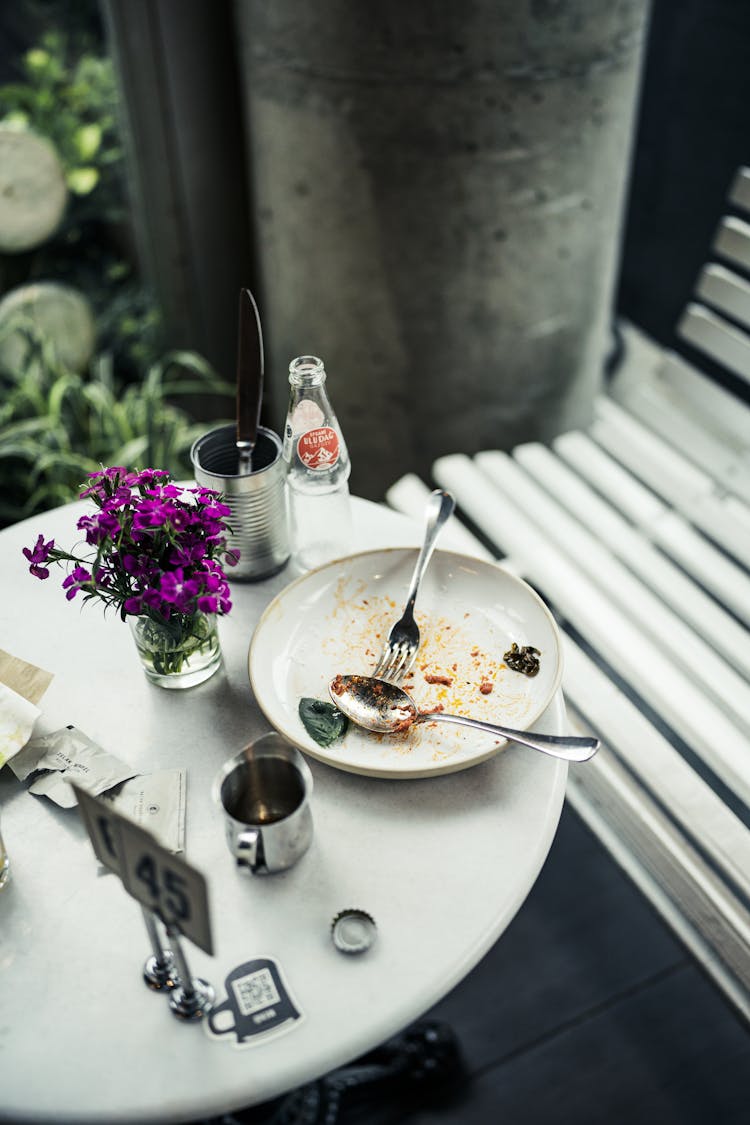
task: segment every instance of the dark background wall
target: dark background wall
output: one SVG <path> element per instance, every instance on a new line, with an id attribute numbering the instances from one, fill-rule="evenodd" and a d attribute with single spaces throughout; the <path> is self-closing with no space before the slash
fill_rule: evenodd
<path id="1" fill-rule="evenodd" d="M 704 263 L 736 169 L 750 161 L 750 4 L 745 0 L 654 0 L 646 59 L 617 298 L 617 310 L 657 340 L 690 356 L 690 350 L 675 340 L 675 325 Z"/>

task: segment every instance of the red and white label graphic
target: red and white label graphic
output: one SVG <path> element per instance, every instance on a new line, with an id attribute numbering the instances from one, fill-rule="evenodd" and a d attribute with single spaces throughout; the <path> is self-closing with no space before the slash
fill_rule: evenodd
<path id="1" fill-rule="evenodd" d="M 329 469 L 335 465 L 339 457 L 339 439 L 335 430 L 330 427 L 322 427 L 309 430 L 300 437 L 297 443 L 297 452 L 300 459 L 306 467 L 315 470 Z"/>

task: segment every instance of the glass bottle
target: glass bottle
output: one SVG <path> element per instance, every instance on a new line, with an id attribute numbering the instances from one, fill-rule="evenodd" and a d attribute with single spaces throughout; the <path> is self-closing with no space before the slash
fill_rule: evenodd
<path id="1" fill-rule="evenodd" d="M 299 571 L 306 571 L 349 553 L 351 549 L 351 518 L 349 488 L 350 461 L 346 445 L 326 390 L 326 374 L 323 362 L 315 356 L 302 356 L 293 360 L 289 367 L 290 398 L 284 432 L 283 457 L 287 467 L 286 477 L 289 525 L 293 563 Z"/>

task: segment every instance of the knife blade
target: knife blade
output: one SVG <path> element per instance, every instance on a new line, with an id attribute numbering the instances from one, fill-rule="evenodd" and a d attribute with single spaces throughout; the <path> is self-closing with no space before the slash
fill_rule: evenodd
<path id="1" fill-rule="evenodd" d="M 249 289 L 240 289 L 239 304 L 236 393 L 236 443 L 239 455 L 239 474 L 243 475 L 252 472 L 252 454 L 256 444 L 262 401 L 264 373 L 264 357 L 262 331 L 257 305 Z"/>

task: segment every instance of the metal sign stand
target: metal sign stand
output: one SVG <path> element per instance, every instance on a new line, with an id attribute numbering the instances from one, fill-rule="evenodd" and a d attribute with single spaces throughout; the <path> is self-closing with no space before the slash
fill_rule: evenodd
<path id="1" fill-rule="evenodd" d="M 180 931 L 175 924 L 166 924 L 166 931 L 174 950 L 174 958 L 177 966 L 178 984 L 170 993 L 169 1000 L 170 1009 L 177 1018 L 187 1021 L 201 1019 L 213 1005 L 215 998 L 215 989 L 204 979 L 191 977 L 180 939 Z"/>
<path id="2" fill-rule="evenodd" d="M 173 990 L 179 985 L 179 979 L 175 966 L 175 957 L 171 950 L 163 947 L 158 932 L 156 914 L 142 906 L 143 917 L 152 947 L 153 953 L 144 964 L 143 976 L 148 987 L 155 991 Z"/>
<path id="3" fill-rule="evenodd" d="M 83 790 L 74 785 L 80 813 L 86 827 L 97 859 L 120 877 L 125 891 L 139 902 L 153 952 L 144 965 L 143 975 L 146 983 L 153 991 L 168 991 L 170 1008 L 176 1017 L 185 1021 L 199 1020 L 212 1008 L 216 991 L 206 980 L 191 976 L 180 938 L 187 937 L 211 956 L 213 952 L 207 886 L 204 876 L 182 859 L 166 850 L 153 836 Z M 157 921 L 164 926 L 172 948 L 166 948 L 160 937 Z"/>

